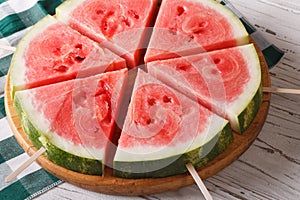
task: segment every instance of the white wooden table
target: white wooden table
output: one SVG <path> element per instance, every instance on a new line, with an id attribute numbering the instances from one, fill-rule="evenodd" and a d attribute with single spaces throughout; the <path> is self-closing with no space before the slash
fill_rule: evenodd
<path id="1" fill-rule="evenodd" d="M 300 95 L 274 94 L 272 96 L 270 109 L 268 117 L 264 127 L 259 136 L 252 146 L 236 161 L 231 165 L 213 177 L 204 182 L 215 199 L 289 199 L 293 200 L 300 199 Z M 300 0 L 231 0 L 232 4 L 246 16 L 250 22 L 260 30 L 269 41 L 275 44 L 286 52 L 285 58 L 274 68 L 270 72 L 273 87 L 280 87 L 300 89 Z M 64 183 L 35 199 L 95 199 L 112 200 L 119 199 L 123 200 L 136 199 L 162 200 L 171 199 L 177 200 L 198 199 L 203 199 L 201 192 L 194 186 L 187 187 L 180 190 L 161 194 L 136 197 L 126 197 L 114 196 L 91 192 L 71 185 L 67 183 Z"/>

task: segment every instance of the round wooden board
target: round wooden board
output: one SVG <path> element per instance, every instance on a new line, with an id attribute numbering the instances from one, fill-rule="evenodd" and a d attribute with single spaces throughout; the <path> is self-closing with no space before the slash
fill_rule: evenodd
<path id="1" fill-rule="evenodd" d="M 57 165 L 48 160 L 45 156 L 40 156 L 37 161 L 45 170 L 57 177 L 67 182 L 86 189 L 107 194 L 122 195 L 139 195 L 160 193 L 172 190 L 176 190 L 180 188 L 194 184 L 193 178 L 188 174 L 179 175 L 163 178 L 131 179 L 125 179 L 113 177 L 111 172 L 107 171 L 103 176 L 95 176 L 82 174 L 68 170 Z M 197 169 L 198 173 L 203 180 L 214 175 L 226 167 L 239 158 L 240 155 L 245 152 L 254 141 L 261 130 L 267 117 L 271 95 L 268 93 L 263 93 L 263 102 L 256 117 L 250 126 L 243 135 L 234 134 L 234 140 L 225 151 L 218 156 L 203 168 Z M 10 96 L 9 75 L 8 77 L 5 92 L 5 106 L 8 120 L 12 130 L 17 140 L 24 150 L 30 155 L 34 154 L 37 150 L 28 139 L 22 129 L 20 121 L 14 108 Z M 262 54 L 256 46 L 261 65 L 262 75 L 262 84 L 265 88 L 271 86 L 269 73 L 267 64 Z"/>

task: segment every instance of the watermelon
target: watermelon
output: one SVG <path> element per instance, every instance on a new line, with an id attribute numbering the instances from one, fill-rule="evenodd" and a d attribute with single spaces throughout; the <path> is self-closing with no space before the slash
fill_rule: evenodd
<path id="1" fill-rule="evenodd" d="M 183 1 L 167 0 L 163 0 L 155 24 L 145 58 L 145 62 L 149 62 L 155 60 L 159 60 L 187 55 L 229 47 L 249 43 L 248 34 L 240 20 L 230 11 L 215 1 L 205 0 L 187 0 Z"/>
<path id="2" fill-rule="evenodd" d="M 123 0 L 105 0 L 107 1 L 99 0 L 68 0 L 56 9 L 56 14 L 57 18 L 83 34 L 88 36 L 96 41 L 100 43 L 104 43 L 108 48 L 125 58 L 129 66 L 134 67 L 138 65 L 140 60 L 141 54 L 145 44 L 145 37 L 148 30 L 144 28 L 151 24 L 153 16 L 157 7 L 157 0 L 129 0 L 131 1 Z"/>
<path id="3" fill-rule="evenodd" d="M 23 129 L 35 146 L 39 148 L 43 145 L 47 150 L 46 155 L 51 161 L 68 169 L 82 173 L 98 175 L 102 174 L 102 164 L 106 153 L 105 151 L 111 141 L 119 105 L 127 72 L 127 68 L 119 71 L 110 72 L 82 79 L 77 79 L 26 90 L 18 91 L 15 94 L 14 104 L 21 119 Z"/>
<path id="4" fill-rule="evenodd" d="M 191 163 L 197 168 L 204 166 L 227 148 L 233 140 L 233 130 L 243 134 L 254 118 L 261 103 L 261 76 L 259 61 L 253 45 L 245 45 L 249 42 L 247 33 L 238 19 L 230 11 L 211 0 L 163 1 L 156 19 L 159 0 L 68 0 L 56 9 L 55 17 L 47 16 L 34 26 L 19 44 L 12 60 L 10 71 L 10 83 L 13 100 L 24 131 L 37 149 L 43 146 L 47 149 L 46 156 L 53 162 L 67 169 L 86 174 L 101 175 L 105 165 L 113 168 L 115 176 L 125 178 L 157 178 L 186 173 L 185 163 Z M 128 68 L 135 67 L 145 61 L 148 74 L 138 67 L 128 73 Z M 149 44 L 144 58 L 144 48 Z"/>
<path id="5" fill-rule="evenodd" d="M 231 129 L 229 125 L 228 121 L 214 114 L 202 106 L 178 92 L 162 83 L 139 69 L 133 91 L 133 92 L 116 153 L 114 159 L 114 170 L 115 176 L 129 178 L 162 177 L 185 173 L 186 171 L 185 163 L 192 163 L 195 167 L 199 167 L 203 166 L 226 148 L 233 138 Z"/>
<path id="6" fill-rule="evenodd" d="M 215 112 L 229 120 L 232 127 L 236 132 L 241 133 L 245 131 L 256 115 L 257 111 L 260 106 L 262 93 L 261 88 L 261 73 L 259 60 L 253 44 L 241 46 L 231 48 L 213 51 L 206 54 L 201 54 L 167 60 L 151 62 L 147 64 L 147 68 L 150 74 L 172 87 L 177 89 L 185 94 L 189 96 L 197 96 L 199 102 Z"/>
<path id="7" fill-rule="evenodd" d="M 73 79 L 77 77 L 84 77 L 106 71 L 116 70 L 127 67 L 125 61 L 107 49 L 99 47 L 96 43 L 67 26 L 48 15 L 45 18 L 38 22 L 20 42 L 11 62 L 10 73 L 11 89 L 12 93 L 18 90 L 29 88 L 32 88 L 61 81 Z"/>

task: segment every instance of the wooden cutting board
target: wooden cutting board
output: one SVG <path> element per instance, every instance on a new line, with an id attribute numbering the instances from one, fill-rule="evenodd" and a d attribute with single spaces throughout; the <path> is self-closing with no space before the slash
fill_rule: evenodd
<path id="1" fill-rule="evenodd" d="M 142 195 L 159 193 L 177 189 L 194 184 L 193 178 L 188 174 L 179 175 L 163 178 L 131 179 L 126 179 L 113 177 L 110 169 L 106 169 L 103 176 L 86 175 L 71 171 L 61 167 L 53 163 L 43 156 L 40 156 L 37 161 L 42 168 L 57 177 L 65 181 L 85 189 L 108 194 L 121 195 Z M 234 140 L 226 150 L 204 167 L 197 169 L 198 173 L 203 180 L 214 175 L 229 165 L 236 160 L 246 151 L 256 138 L 264 125 L 269 109 L 271 95 L 268 93 L 263 93 L 263 102 L 256 117 L 250 126 L 243 135 L 234 134 Z M 24 150 L 30 155 L 34 154 L 37 150 L 32 144 L 22 129 L 20 121 L 16 112 L 13 106 L 10 95 L 9 74 L 8 76 L 5 91 L 5 105 L 8 121 L 13 132 L 17 140 Z M 256 46 L 261 65 L 262 75 L 262 84 L 265 88 L 271 86 L 269 73 L 267 64 L 262 54 Z"/>

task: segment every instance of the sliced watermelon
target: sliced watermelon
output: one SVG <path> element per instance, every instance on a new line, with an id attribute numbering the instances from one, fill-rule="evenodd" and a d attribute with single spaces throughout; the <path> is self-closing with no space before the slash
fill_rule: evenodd
<path id="1" fill-rule="evenodd" d="M 10 71 L 11 89 L 12 93 L 17 90 L 36 87 L 66 80 L 72 79 L 78 76 L 83 77 L 99 73 L 101 72 L 125 68 L 126 64 L 124 60 L 105 48 L 101 48 L 91 40 L 75 31 L 64 24 L 59 22 L 50 16 L 47 16 L 37 23 L 22 40 L 19 44 L 17 50 L 14 55 L 11 64 Z"/>
<path id="2" fill-rule="evenodd" d="M 145 62 L 149 62 L 155 60 L 159 60 L 187 55 L 229 47 L 249 43 L 248 34 L 240 20 L 230 11 L 215 1 L 211 0 L 187 0 L 183 1 L 167 0 L 163 0 L 158 14 L 145 58 Z"/>
<path id="3" fill-rule="evenodd" d="M 165 85 L 139 69 L 134 87 L 133 93 L 119 142 L 114 160 L 114 172 L 116 176 L 128 178 L 162 177 L 180 174 L 186 172 L 185 163 L 191 163 L 196 167 L 202 166 L 222 152 L 233 139 L 231 129 L 227 120 L 219 117 L 197 103 Z"/>
<path id="4" fill-rule="evenodd" d="M 102 174 L 102 164 L 104 157 L 106 148 L 111 140 L 120 99 L 122 95 L 123 87 L 127 72 L 127 68 L 119 71 L 110 72 L 82 79 L 76 79 L 40 87 L 27 90 L 16 91 L 14 103 L 22 122 L 22 126 L 25 132 L 36 147 L 44 146 L 47 149 L 46 156 L 55 163 L 64 167 L 81 173 L 94 174 Z"/>
<path id="5" fill-rule="evenodd" d="M 262 93 L 261 88 L 261 73 L 259 60 L 253 44 L 214 51 L 207 54 L 202 54 L 161 61 L 149 62 L 147 66 L 149 73 L 165 83 L 189 96 L 197 96 L 199 102 L 220 115 L 226 118 L 230 121 L 232 127 L 236 132 L 241 133 L 245 131 L 256 115 L 257 111 L 260 106 Z"/>
<path id="6" fill-rule="evenodd" d="M 141 53 L 145 43 L 145 35 L 147 31 L 146 27 L 150 25 L 157 6 L 157 0 L 142 0 L 144 1 L 136 0 L 105 0 L 107 1 L 99 0 L 68 0 L 56 9 L 56 15 L 58 19 L 87 36 L 101 43 L 105 43 L 109 49 L 126 59 L 126 60 L 131 67 L 136 67 L 139 63 Z"/>

